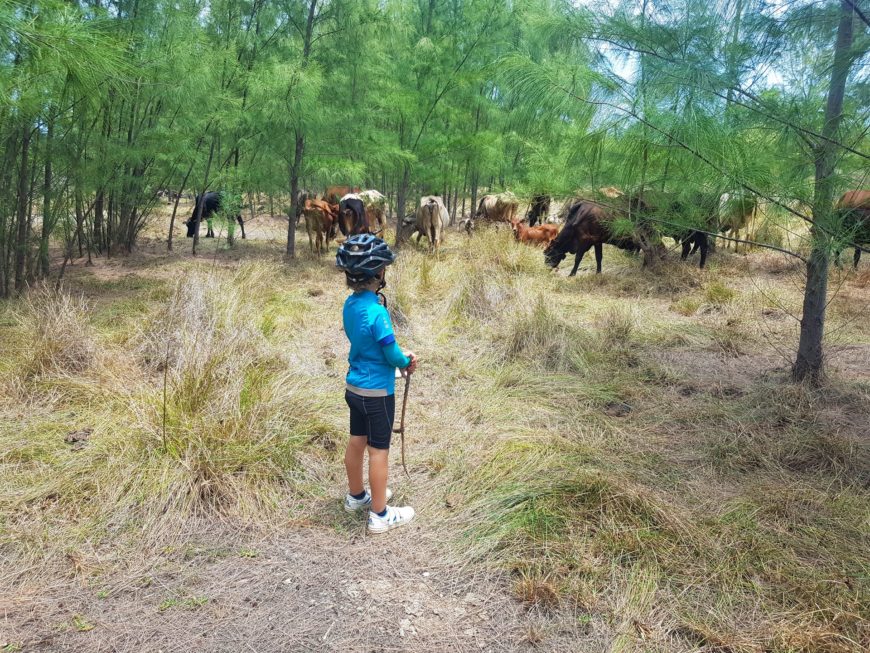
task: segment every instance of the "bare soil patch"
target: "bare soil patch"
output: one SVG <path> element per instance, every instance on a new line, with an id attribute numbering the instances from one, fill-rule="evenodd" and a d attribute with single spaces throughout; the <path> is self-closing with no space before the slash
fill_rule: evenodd
<path id="1" fill-rule="evenodd" d="M 0 600 L 2 611 L 0 645 L 14 644 L 26 651 L 125 652 L 152 651 L 256 651 L 260 653 L 302 651 L 530 651 L 529 631 L 550 635 L 533 648 L 538 651 L 575 650 L 585 640 L 582 650 L 601 650 L 601 633 L 587 627 L 582 640 L 574 630 L 552 629 L 544 615 L 527 611 L 510 595 L 504 579 L 450 562 L 433 552 L 431 541 L 437 538 L 435 525 L 423 522 L 385 537 L 365 537 L 360 517 L 358 532 L 342 535 L 322 529 L 292 527 L 278 537 L 241 544 L 229 534 L 192 543 L 180 550 L 168 550 L 152 567 L 111 578 L 95 578 L 85 583 L 58 580 L 45 586 L 26 586 Z"/>

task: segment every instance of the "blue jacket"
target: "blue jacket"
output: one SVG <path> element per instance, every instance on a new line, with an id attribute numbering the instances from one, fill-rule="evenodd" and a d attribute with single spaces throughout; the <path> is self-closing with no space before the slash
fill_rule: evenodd
<path id="1" fill-rule="evenodd" d="M 348 297 L 344 305 L 343 314 L 344 329 L 350 343 L 349 368 L 346 379 L 350 391 L 375 396 L 385 396 L 394 394 L 395 384 L 395 368 L 406 368 L 410 363 L 409 357 L 405 356 L 397 344 L 388 311 L 379 302 L 376 294 L 370 290 L 356 291 Z"/>

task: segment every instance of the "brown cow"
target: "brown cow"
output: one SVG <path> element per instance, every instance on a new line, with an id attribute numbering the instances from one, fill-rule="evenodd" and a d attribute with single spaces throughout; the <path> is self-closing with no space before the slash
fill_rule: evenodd
<path id="1" fill-rule="evenodd" d="M 335 228 L 337 216 L 337 207 L 322 200 L 309 200 L 305 201 L 302 213 L 305 219 L 311 251 L 322 255 L 322 249 L 328 252 L 329 241 L 335 234 Z"/>
<path id="2" fill-rule="evenodd" d="M 576 253 L 575 262 L 570 276 L 575 276 L 583 256 L 589 249 L 594 247 L 596 259 L 596 272 L 600 274 L 603 254 L 603 244 L 607 243 L 626 250 L 636 252 L 641 248 L 632 238 L 614 236 L 611 231 L 612 218 L 601 205 L 586 201 L 580 201 L 571 205 L 565 225 L 558 235 L 544 251 L 545 261 L 548 266 L 555 269 L 568 253 Z"/>
<path id="3" fill-rule="evenodd" d="M 338 204 L 341 198 L 347 194 L 360 192 L 360 187 L 342 186 L 330 186 L 324 191 L 322 199 L 331 204 Z"/>
<path id="4" fill-rule="evenodd" d="M 853 267 L 857 268 L 863 246 L 870 246 L 870 190 L 852 190 L 845 193 L 841 196 L 836 205 L 836 209 L 841 216 L 843 229 L 847 231 L 847 243 L 854 247 Z M 840 266 L 840 249 L 835 254 L 835 263 Z"/>
<path id="5" fill-rule="evenodd" d="M 516 197 L 510 192 L 503 192 L 505 193 L 485 195 L 480 201 L 474 217 L 475 220 L 483 220 L 491 222 L 502 222 L 509 223 L 515 218 L 518 207 L 518 203 Z"/>
<path id="6" fill-rule="evenodd" d="M 518 242 L 547 246 L 557 237 L 559 230 L 557 226 L 553 224 L 543 224 L 533 227 L 528 227 L 520 221 L 512 220 L 511 225 L 515 238 Z"/>

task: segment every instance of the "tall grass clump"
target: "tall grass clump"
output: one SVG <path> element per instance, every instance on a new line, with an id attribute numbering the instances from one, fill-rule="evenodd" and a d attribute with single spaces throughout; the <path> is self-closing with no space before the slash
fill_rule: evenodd
<path id="1" fill-rule="evenodd" d="M 75 296 L 63 290 L 56 290 L 44 285 L 36 288 L 27 294 L 17 318 L 20 333 L 25 337 L 21 345 L 22 358 L 20 362 L 19 372 L 24 380 L 51 374 L 74 374 L 84 372 L 94 363 L 98 349 L 97 335 L 88 319 L 89 306 L 83 296 Z"/>
<path id="2" fill-rule="evenodd" d="M 541 273 L 546 270 L 542 250 L 538 247 L 532 247 L 516 241 L 507 225 L 497 225 L 492 227 L 479 230 L 468 239 L 468 243 L 463 248 L 465 259 L 472 265 L 480 265 L 482 261 L 490 269 L 495 269 L 513 275 L 520 273 Z"/>
<path id="3" fill-rule="evenodd" d="M 521 311 L 512 321 L 508 322 L 503 339 L 503 354 L 506 360 L 511 361 L 521 360 L 546 371 L 583 371 L 587 368 L 586 354 L 590 345 L 590 337 L 586 331 L 570 323 L 552 311 L 544 295 L 539 295 L 530 310 Z"/>
<path id="4" fill-rule="evenodd" d="M 245 300 L 240 285 L 206 277 L 192 278 L 179 285 L 164 307 L 144 328 L 140 350 L 144 364 L 152 369 L 156 385 L 138 405 L 142 439 L 185 470 L 185 491 L 190 500 L 203 502 L 203 507 L 223 509 L 229 507 L 256 508 L 277 498 L 275 485 L 284 481 L 302 445 L 332 430 L 319 417 L 320 406 L 306 381 L 295 374 L 272 348 L 260 330 L 256 328 L 257 304 Z"/>
<path id="5" fill-rule="evenodd" d="M 508 307 L 518 304 L 517 294 L 509 277 L 478 267 L 470 267 L 456 280 L 448 297 L 448 318 L 455 322 L 472 321 L 486 322 L 501 317 Z"/>
<path id="6" fill-rule="evenodd" d="M 336 439 L 335 428 L 322 418 L 324 408 L 316 381 L 294 367 L 280 349 L 270 344 L 258 326 L 260 295 L 226 277 L 219 279 L 195 272 L 177 284 L 167 301 L 142 325 L 131 349 L 111 354 L 133 360 L 127 377 L 113 379 L 114 387 L 106 388 L 92 380 L 92 396 L 77 396 L 48 414 L 30 411 L 15 429 L 0 429 L 0 469 L 8 491 L 0 503 L 4 513 L 16 516 L 6 524 L 16 550 L 48 557 L 60 541 L 69 546 L 82 539 L 93 541 L 128 534 L 140 544 L 150 541 L 163 546 L 181 534 L 191 516 L 216 516 L 264 526 L 280 518 L 283 502 L 315 472 L 301 467 L 300 458 L 307 451 L 312 465 L 325 444 Z M 74 449 L 64 437 L 72 431 L 84 433 L 84 442 Z"/>

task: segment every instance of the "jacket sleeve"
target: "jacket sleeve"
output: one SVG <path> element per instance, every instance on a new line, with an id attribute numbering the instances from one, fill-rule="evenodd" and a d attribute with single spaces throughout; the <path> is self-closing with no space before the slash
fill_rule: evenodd
<path id="1" fill-rule="evenodd" d="M 396 342 L 394 331 L 387 310 L 379 306 L 373 315 L 372 332 L 373 337 L 381 347 L 387 361 L 391 366 L 403 369 L 410 365 L 410 358 L 404 355 Z"/>
<path id="2" fill-rule="evenodd" d="M 394 367 L 403 369 L 409 366 L 411 361 L 409 357 L 405 356 L 393 338 L 393 341 L 389 344 L 382 346 L 382 350 L 388 363 Z"/>

